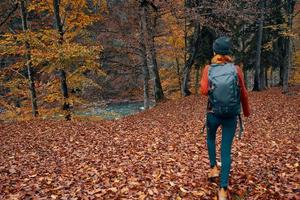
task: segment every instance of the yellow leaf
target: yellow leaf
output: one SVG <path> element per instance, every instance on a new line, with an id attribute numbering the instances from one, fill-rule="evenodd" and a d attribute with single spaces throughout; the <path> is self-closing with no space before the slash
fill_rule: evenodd
<path id="1" fill-rule="evenodd" d="M 119 190 L 115 187 L 111 187 L 113 188 L 109 188 L 109 190 L 115 193 Z"/>
<path id="2" fill-rule="evenodd" d="M 192 191 L 192 194 L 195 196 L 200 197 L 205 195 L 205 192 L 201 191 Z"/>

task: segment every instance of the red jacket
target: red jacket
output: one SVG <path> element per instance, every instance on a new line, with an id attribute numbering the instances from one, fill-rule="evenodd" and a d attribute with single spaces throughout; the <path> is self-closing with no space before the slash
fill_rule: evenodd
<path id="1" fill-rule="evenodd" d="M 244 116 L 248 117 L 250 114 L 250 110 L 249 106 L 247 89 L 246 89 L 242 71 L 239 66 L 236 66 L 237 69 L 239 82 L 241 90 L 241 100 Z M 201 83 L 201 87 L 200 89 L 202 94 L 207 96 L 208 95 L 209 87 L 209 80 L 208 75 L 209 65 L 207 65 L 204 69 L 202 73 Z M 221 64 L 227 62 L 232 62 L 232 58 L 228 56 L 225 56 L 217 55 L 212 59 L 212 63 Z"/>

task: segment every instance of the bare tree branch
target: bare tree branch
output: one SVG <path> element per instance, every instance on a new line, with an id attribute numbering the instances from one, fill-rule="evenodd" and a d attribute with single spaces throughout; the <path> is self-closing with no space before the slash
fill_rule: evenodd
<path id="1" fill-rule="evenodd" d="M 16 3 L 13 8 L 8 14 L 5 18 L 0 24 L 0 27 L 6 23 L 6 22 L 10 17 L 17 9 L 19 5 L 19 3 Z"/>

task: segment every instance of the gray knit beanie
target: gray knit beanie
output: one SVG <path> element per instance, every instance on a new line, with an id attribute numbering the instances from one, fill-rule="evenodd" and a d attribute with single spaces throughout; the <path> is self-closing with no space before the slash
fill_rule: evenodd
<path id="1" fill-rule="evenodd" d="M 231 47 L 232 49 L 231 39 L 228 37 L 220 37 L 214 41 L 213 45 L 213 49 L 216 54 L 227 55 L 231 55 L 232 53 Z"/>

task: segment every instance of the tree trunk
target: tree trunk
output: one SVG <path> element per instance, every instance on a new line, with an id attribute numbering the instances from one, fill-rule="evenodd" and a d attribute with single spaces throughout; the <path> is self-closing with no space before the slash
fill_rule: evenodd
<path id="1" fill-rule="evenodd" d="M 59 40 L 59 44 L 62 45 L 63 41 L 64 34 L 62 20 L 61 22 L 60 11 L 60 0 L 53 0 L 53 4 L 54 10 L 55 20 L 58 32 L 60 36 Z"/>
<path id="2" fill-rule="evenodd" d="M 253 90 L 256 91 L 260 91 L 262 90 L 260 78 L 261 68 L 260 66 L 261 64 L 261 54 L 262 44 L 263 26 L 263 21 L 264 21 L 263 17 L 263 13 L 262 12 L 259 21 L 259 25 L 257 41 L 256 46 L 257 46 L 256 57 L 255 74 L 254 81 L 254 85 Z"/>
<path id="3" fill-rule="evenodd" d="M 265 80 L 266 75 L 265 74 L 267 67 L 266 67 L 262 65 L 259 67 L 261 67 L 260 70 L 260 78 L 261 90 L 267 89 L 266 88 L 266 78 Z"/>
<path id="4" fill-rule="evenodd" d="M 143 79 L 144 83 L 143 84 L 144 105 L 144 109 L 146 110 L 149 109 L 150 102 L 149 97 L 149 78 L 150 80 L 149 70 L 147 62 L 147 54 L 146 45 L 145 43 L 146 39 L 144 35 L 143 26 L 142 22 L 140 22 L 140 44 L 142 56 L 142 63 Z"/>
<path id="5" fill-rule="evenodd" d="M 280 64 L 279 79 L 279 84 L 277 85 L 282 86 L 283 86 L 283 82 L 284 72 L 284 62 L 280 61 L 281 63 Z"/>
<path id="6" fill-rule="evenodd" d="M 268 69 L 266 66 L 265 71 L 265 88 L 268 88 L 269 87 L 268 80 Z"/>
<path id="7" fill-rule="evenodd" d="M 199 86 L 200 72 L 200 66 L 196 66 L 195 69 L 195 95 L 198 96 L 199 94 Z"/>
<path id="8" fill-rule="evenodd" d="M 283 86 L 283 77 L 285 61 L 284 62 L 285 54 L 285 40 L 283 36 L 279 36 L 277 43 L 278 48 L 277 49 L 276 55 L 279 59 L 277 65 L 278 63 L 279 71 L 279 75 L 278 79 L 279 78 L 277 82 L 275 83 L 279 86 Z"/>
<path id="9" fill-rule="evenodd" d="M 185 12 L 184 19 L 184 64 L 186 67 L 187 61 L 187 19 L 186 14 Z"/>
<path id="10" fill-rule="evenodd" d="M 66 73 L 63 68 L 63 66 L 60 66 L 59 72 L 60 76 L 61 88 L 64 99 L 64 102 L 62 107 L 65 112 L 66 110 L 65 119 L 67 120 L 71 120 L 70 103 L 69 105 L 68 98 L 69 98 L 67 82 Z M 59 40 L 58 42 L 60 46 L 63 44 L 64 38 L 63 40 L 64 35 L 63 26 L 60 15 L 60 0 L 53 0 L 53 4 L 54 10 L 55 20 L 58 32 L 60 36 Z M 60 55 L 60 57 L 63 57 L 63 55 Z"/>
<path id="11" fill-rule="evenodd" d="M 59 71 L 61 80 L 61 90 L 64 97 L 65 98 L 69 98 L 68 89 L 67 85 L 66 74 L 64 70 L 60 69 Z"/>
<path id="12" fill-rule="evenodd" d="M 290 59 L 291 55 L 291 43 L 290 45 L 291 41 L 289 37 L 286 40 L 286 51 L 285 64 L 283 68 L 283 93 L 287 93 L 288 91 L 288 87 L 289 75 L 291 67 L 291 57 Z"/>
<path id="13" fill-rule="evenodd" d="M 242 33 L 241 38 L 242 36 L 241 43 L 242 47 L 241 58 L 241 64 L 240 68 L 241 66 L 243 71 L 244 76 L 244 80 L 246 88 L 248 89 L 248 86 L 251 84 L 248 84 L 247 70 L 246 69 L 245 64 L 245 60 L 244 58 L 246 49 L 245 51 L 246 46 L 244 37 L 245 39 L 245 25 L 243 25 L 242 29 Z"/>
<path id="14" fill-rule="evenodd" d="M 146 50 L 143 55 L 143 70 L 144 82 L 143 86 L 144 94 L 144 110 L 149 109 L 150 104 L 149 91 L 149 80 L 150 78 L 149 71 L 147 63 L 147 59 Z"/>
<path id="15" fill-rule="evenodd" d="M 270 74 L 270 85 L 269 83 L 270 87 L 272 87 L 274 86 L 274 82 L 273 71 L 273 67 L 271 67 L 270 71 L 271 69 Z"/>
<path id="16" fill-rule="evenodd" d="M 31 61 L 31 48 L 29 43 L 27 42 L 29 41 L 25 41 L 26 54 L 26 58 L 27 62 L 26 63 L 28 76 L 30 95 L 31 93 L 31 99 L 32 113 L 35 118 L 38 114 L 37 99 L 33 73 Z M 27 9 L 25 4 L 25 0 L 22 0 L 21 3 L 21 10 L 22 26 L 23 30 L 25 33 L 25 35 L 28 30 L 27 21 Z"/>
<path id="17" fill-rule="evenodd" d="M 155 100 L 158 101 L 165 99 L 163 91 L 161 84 L 159 72 L 157 62 L 156 55 L 156 51 L 154 45 L 154 37 L 152 37 L 150 44 L 151 44 L 150 49 L 151 58 L 152 62 L 153 65 L 152 70 L 154 77 L 154 90 Z"/>
<path id="18" fill-rule="evenodd" d="M 248 86 L 251 84 L 248 83 L 247 70 L 246 71 L 244 66 L 243 68 L 244 80 L 246 88 L 248 89 Z"/>
<path id="19" fill-rule="evenodd" d="M 180 67 L 179 60 L 176 56 L 176 66 L 178 81 L 179 91 L 181 91 L 181 86 L 182 82 L 181 82 Z M 181 92 L 180 93 L 181 95 Z"/>
<path id="20" fill-rule="evenodd" d="M 189 84 L 190 74 L 191 68 L 194 62 L 196 55 L 198 51 L 200 39 L 200 23 L 198 20 L 195 24 L 195 27 L 193 39 L 193 44 L 192 42 L 193 47 L 192 52 L 184 67 L 183 74 L 182 92 L 183 96 L 188 96 L 192 93 L 189 90 Z"/>
<path id="21" fill-rule="evenodd" d="M 154 36 L 153 29 L 152 31 L 151 25 L 149 22 L 149 16 L 147 8 L 144 6 L 142 7 L 143 17 L 143 21 L 145 25 L 146 29 L 143 29 L 147 32 L 148 38 L 147 42 L 148 41 L 147 45 L 149 49 L 150 57 L 153 66 L 151 68 L 153 73 L 154 79 L 154 93 L 155 99 L 156 101 L 160 101 L 164 99 L 165 98 L 161 84 L 158 67 L 157 61 L 157 57 L 156 53 Z M 145 36 L 147 35 L 145 34 L 144 34 Z"/>
<path id="22" fill-rule="evenodd" d="M 293 17 L 295 2 L 294 0 L 288 0 L 287 3 L 288 23 L 287 21 L 288 29 L 288 35 L 286 39 L 285 40 L 286 44 L 285 49 L 286 53 L 284 70 L 283 75 L 283 92 L 286 93 L 288 92 L 288 84 L 290 71 L 292 67 L 292 39 L 290 35 L 292 33 Z"/>

